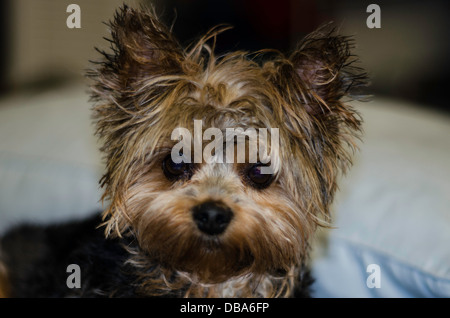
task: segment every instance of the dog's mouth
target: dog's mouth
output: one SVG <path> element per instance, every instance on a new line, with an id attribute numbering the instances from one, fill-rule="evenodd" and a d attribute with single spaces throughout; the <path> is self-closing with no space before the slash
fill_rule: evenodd
<path id="1" fill-rule="evenodd" d="M 170 270 L 188 273 L 202 282 L 209 283 L 218 283 L 226 281 L 231 278 L 251 274 L 262 275 L 276 272 L 280 269 L 288 270 L 298 259 L 297 254 L 301 250 L 287 244 L 281 245 L 276 235 L 272 233 L 265 227 L 260 227 L 261 223 L 240 220 L 236 214 L 223 231 L 215 234 L 211 234 L 199 228 L 198 223 L 203 222 L 200 218 L 195 222 L 188 218 L 154 219 L 152 223 L 147 220 L 138 237 L 139 245 L 152 260 L 152 263 L 157 263 Z M 187 214 L 179 214 L 183 217 Z"/>
<path id="2" fill-rule="evenodd" d="M 228 280 L 233 277 L 239 276 L 252 271 L 255 259 L 249 249 L 233 246 L 226 242 L 225 238 L 221 236 L 202 235 L 188 245 L 184 244 L 185 248 L 182 252 L 175 247 L 173 251 L 169 251 L 170 247 L 166 245 L 165 249 L 154 248 L 150 254 L 153 259 L 158 263 L 171 270 L 190 273 L 200 281 L 206 283 L 220 283 Z"/>
<path id="3" fill-rule="evenodd" d="M 224 246 L 223 239 L 219 236 L 202 235 L 201 239 L 201 243 L 202 247 L 206 252 L 215 253 L 220 253 Z"/>

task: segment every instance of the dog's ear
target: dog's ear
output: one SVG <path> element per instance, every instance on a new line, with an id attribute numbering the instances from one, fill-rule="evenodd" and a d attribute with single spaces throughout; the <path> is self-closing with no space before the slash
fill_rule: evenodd
<path id="1" fill-rule="evenodd" d="M 124 191 L 124 184 L 133 176 L 137 174 L 128 167 L 139 166 L 130 164 L 134 159 L 135 152 L 129 149 L 136 144 L 136 140 L 150 138 L 150 134 L 145 130 L 155 122 L 162 106 L 160 101 L 171 91 L 168 87 L 172 78 L 183 75 L 183 69 L 184 52 L 172 33 L 157 17 L 151 8 L 132 9 L 124 5 L 117 11 L 113 20 L 108 24 L 111 31 L 111 47 L 109 52 L 98 50 L 103 56 L 102 61 L 94 62 L 94 67 L 88 71 L 87 76 L 92 79 L 91 90 L 91 96 L 95 104 L 93 110 L 93 117 L 96 123 L 97 135 L 102 139 L 103 145 L 101 149 L 104 153 L 107 164 L 107 170 L 101 182 L 106 188 L 103 198 L 112 201 L 108 213 L 114 216 L 116 212 L 125 211 L 122 195 Z M 148 153 L 146 149 L 142 149 L 140 156 L 143 157 Z"/>
<path id="2" fill-rule="evenodd" d="M 88 77 L 94 78 L 95 82 L 91 87 L 94 100 L 103 100 L 114 102 L 128 98 L 134 94 L 144 85 L 143 80 L 148 82 L 157 77 L 180 73 L 182 68 L 183 50 L 171 32 L 164 24 L 160 22 L 151 8 L 137 10 L 124 5 L 115 12 L 114 18 L 109 24 L 112 39 L 107 40 L 111 43 L 111 52 L 107 52 L 97 49 L 104 57 L 102 61 L 93 63 L 100 65 L 93 70 L 88 71 Z"/>
<path id="3" fill-rule="evenodd" d="M 341 100 L 345 95 L 357 100 L 360 96 L 360 88 L 366 86 L 367 82 L 367 77 L 365 72 L 361 68 L 354 66 L 358 59 L 350 53 L 353 45 L 352 38 L 335 34 L 334 28 L 329 25 L 325 25 L 309 35 L 301 42 L 289 59 L 297 76 L 295 80 L 300 87 L 301 93 L 297 98 L 302 101 L 308 113 L 314 116 L 332 114 L 346 117 L 353 122 L 352 113 L 346 111 L 341 102 Z"/>
<path id="4" fill-rule="evenodd" d="M 325 119 L 335 116 L 354 124 L 355 128 L 359 123 L 355 121 L 354 112 L 342 102 L 342 98 L 346 96 L 349 100 L 364 97 L 361 93 L 361 88 L 367 86 L 367 75 L 363 70 L 355 65 L 358 61 L 357 57 L 350 53 L 353 45 L 351 37 L 337 35 L 332 25 L 325 25 L 307 36 L 300 42 L 297 48 L 288 59 L 280 59 L 271 65 L 277 69 L 272 74 L 272 80 L 279 88 L 284 98 L 289 102 L 286 106 L 294 108 L 292 112 L 298 114 L 302 108 L 314 118 Z M 300 101 L 301 106 L 297 106 Z"/>
<path id="5" fill-rule="evenodd" d="M 325 205 L 330 202 L 336 187 L 336 175 L 351 163 L 351 156 L 346 145 L 355 147 L 354 138 L 360 133 L 361 119 L 357 112 L 345 102 L 362 97 L 361 90 L 367 83 L 367 78 L 365 72 L 355 65 L 357 58 L 351 54 L 352 42 L 351 38 L 336 34 L 334 28 L 330 25 L 325 25 L 309 35 L 301 42 L 289 58 L 281 57 L 267 63 L 266 67 L 271 81 L 281 94 L 283 102 L 281 113 L 281 120 L 298 143 L 303 152 L 307 152 L 312 162 L 316 162 L 316 170 L 322 185 L 323 198 Z"/>

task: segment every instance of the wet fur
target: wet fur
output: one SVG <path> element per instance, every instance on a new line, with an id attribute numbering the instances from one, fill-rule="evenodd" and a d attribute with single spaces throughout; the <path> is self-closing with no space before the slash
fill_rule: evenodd
<path id="1" fill-rule="evenodd" d="M 213 54 L 216 37 L 226 29 L 216 28 L 188 48 L 181 47 L 169 29 L 160 22 L 152 10 L 137 10 L 125 6 L 118 10 L 111 24 L 111 48 L 88 74 L 92 81 L 92 95 L 97 134 L 102 141 L 107 170 L 101 182 L 105 190 L 103 199 L 111 203 L 103 213 L 104 233 L 93 229 L 96 222 L 89 223 L 88 236 L 79 231 L 84 243 L 77 249 L 70 248 L 63 259 L 98 257 L 111 262 L 102 276 L 92 265 L 85 270 L 90 282 L 80 291 L 65 290 L 69 295 L 138 296 L 283 297 L 308 294 L 307 284 L 311 281 L 304 265 L 308 262 L 309 242 L 317 227 L 329 225 L 329 208 L 337 188 L 337 177 L 349 167 L 362 120 L 347 102 L 367 83 L 364 72 L 354 65 L 357 59 L 350 53 L 352 42 L 350 38 L 338 35 L 331 25 L 323 26 L 305 38 L 289 57 L 271 49 L 255 53 L 233 52 L 220 56 Z M 261 190 L 252 188 L 242 176 L 243 166 L 238 164 L 198 164 L 191 179 L 172 182 L 165 177 L 160 164 L 175 143 L 170 138 L 173 128 L 184 127 L 192 131 L 194 119 L 202 120 L 203 127 L 230 128 L 280 128 L 280 145 L 277 157 L 273 158 L 276 174 L 275 180 L 269 188 Z M 205 236 L 195 227 L 190 210 L 205 200 L 219 201 L 231 208 L 235 214 L 225 233 L 213 238 Z M 58 231 L 23 227 L 15 235 L 38 235 L 37 242 L 45 242 L 29 269 L 41 267 L 41 260 L 56 272 L 66 269 L 51 247 L 53 243 L 41 235 Z M 11 242 L 5 250 L 8 268 L 15 268 L 14 250 L 18 247 Z M 7 275 L 12 284 L 12 295 L 22 295 L 16 284 L 19 276 L 12 272 Z M 118 280 L 111 278 L 116 271 L 126 274 Z M 14 235 L 9 233 L 2 241 L 9 243 Z M 106 251 L 94 257 L 100 247 Z M 61 275 L 61 284 L 65 284 L 65 276 Z M 49 255 L 51 261 L 41 259 Z M 24 286 L 33 282 L 24 280 Z"/>

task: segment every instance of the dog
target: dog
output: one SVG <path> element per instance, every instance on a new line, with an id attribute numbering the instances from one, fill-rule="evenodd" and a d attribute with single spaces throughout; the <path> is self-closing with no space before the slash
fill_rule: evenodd
<path id="1" fill-rule="evenodd" d="M 107 169 L 101 181 L 104 192 L 102 200 L 108 204 L 104 211 L 84 220 L 45 226 L 23 225 L 11 230 L 2 237 L 0 248 L 0 289 L 3 296 L 20 297 L 308 297 L 312 279 L 307 267 L 311 240 L 317 228 L 330 226 L 330 206 L 337 188 L 337 178 L 349 168 L 361 131 L 362 118 L 347 102 L 360 97 L 361 89 L 367 85 L 367 76 L 352 53 L 353 39 L 338 34 L 332 25 L 325 25 L 304 38 L 289 56 L 275 50 L 264 50 L 254 53 L 239 51 L 216 56 L 213 48 L 218 36 L 226 27 L 214 28 L 195 43 L 183 49 L 169 28 L 160 21 L 152 9 L 135 9 L 123 5 L 109 24 L 111 31 L 111 51 L 99 51 L 103 57 L 88 71 L 97 134 L 101 142 Z M 80 269 L 80 286 L 69 289 L 67 267 L 75 263 Z M 245 152 L 239 159 L 239 149 Z"/>

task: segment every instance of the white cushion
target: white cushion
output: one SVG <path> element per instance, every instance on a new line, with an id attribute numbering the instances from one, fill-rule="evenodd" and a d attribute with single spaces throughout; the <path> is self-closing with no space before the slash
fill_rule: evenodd
<path id="1" fill-rule="evenodd" d="M 450 297 L 450 119 L 447 115 L 434 113 L 417 106 L 384 99 L 377 99 L 369 103 L 356 105 L 365 120 L 364 126 L 365 134 L 354 166 L 343 180 L 335 204 L 335 228 L 327 232 L 328 238 L 318 246 L 317 256 L 313 263 L 313 271 L 316 279 L 314 296 L 323 297 Z M 369 288 L 365 282 L 371 273 L 366 271 L 369 264 L 380 265 L 380 288 Z"/>
<path id="2" fill-rule="evenodd" d="M 23 94 L 0 100 L 0 231 L 24 220 L 32 222 L 44 222 L 48 220 L 59 220 L 86 215 L 101 207 L 99 201 L 101 193 L 98 182 L 102 174 L 101 156 L 99 152 L 90 117 L 91 113 L 85 87 L 77 84 L 53 91 L 37 94 Z"/>

